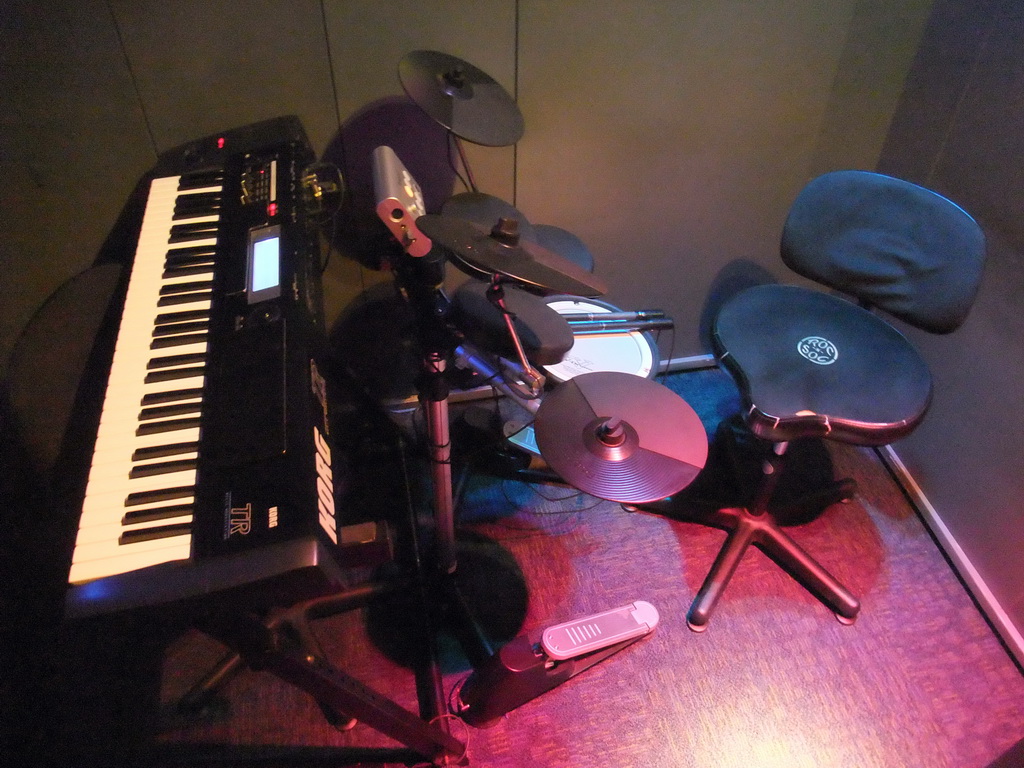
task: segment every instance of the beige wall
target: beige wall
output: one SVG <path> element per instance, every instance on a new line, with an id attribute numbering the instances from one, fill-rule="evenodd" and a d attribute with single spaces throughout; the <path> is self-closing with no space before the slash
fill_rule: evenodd
<path id="1" fill-rule="evenodd" d="M 161 150 L 191 138 L 278 114 L 299 114 L 318 152 L 326 148 L 340 126 L 362 107 L 386 96 L 402 96 L 396 67 L 403 54 L 418 47 L 446 51 L 477 65 L 517 95 L 526 121 L 526 135 L 517 148 L 468 147 L 480 189 L 515 202 L 532 222 L 562 225 L 582 237 L 595 255 L 599 273 L 612 285 L 608 299 L 624 308 L 661 307 L 676 319 L 675 357 L 701 353 L 698 324 L 712 281 L 732 260 L 749 259 L 775 270 L 777 233 L 790 198 L 807 177 L 836 166 L 873 168 L 928 11 L 925 0 L 878 3 L 861 0 L 704 0 L 554 2 L 495 0 L 396 1 L 356 0 L 163 0 L 1 0 L 0 97 L 4 106 L 0 156 L 0 275 L 0 359 L 5 360 L 18 331 L 53 288 L 91 262 L 130 191 Z M 334 259 L 326 280 L 331 314 L 368 282 L 382 279 L 350 260 Z"/>

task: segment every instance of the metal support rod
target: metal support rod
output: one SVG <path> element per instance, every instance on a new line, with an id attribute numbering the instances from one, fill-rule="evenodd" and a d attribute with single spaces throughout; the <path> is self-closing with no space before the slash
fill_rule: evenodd
<path id="1" fill-rule="evenodd" d="M 466 173 L 467 179 L 471 192 L 477 193 L 478 189 L 471 169 L 469 165 L 461 139 L 453 133 L 449 133 L 456 146 L 460 159 L 461 164 Z"/>
<path id="2" fill-rule="evenodd" d="M 454 529 L 454 503 L 452 487 L 451 456 L 451 444 L 447 393 L 442 397 L 431 394 L 425 398 L 424 407 L 427 421 L 429 457 L 433 489 L 438 569 L 445 574 L 454 573 L 457 564 Z M 428 376 L 443 376 L 446 365 L 443 355 L 431 353 L 427 358 Z"/>
<path id="3" fill-rule="evenodd" d="M 484 379 L 486 384 L 496 388 L 533 416 L 539 410 L 541 399 L 532 396 L 528 397 L 517 389 L 511 386 L 496 368 L 488 362 L 480 352 L 467 343 L 462 343 L 454 351 L 457 359 L 457 363 L 470 368 Z"/>
<path id="4" fill-rule="evenodd" d="M 515 349 L 519 364 L 522 368 L 525 382 L 530 389 L 534 396 L 539 396 L 544 378 L 531 364 L 528 360 L 519 335 L 514 326 L 514 314 L 507 308 L 500 274 L 494 274 L 491 279 L 491 283 L 486 293 L 488 299 L 501 313 Z"/>

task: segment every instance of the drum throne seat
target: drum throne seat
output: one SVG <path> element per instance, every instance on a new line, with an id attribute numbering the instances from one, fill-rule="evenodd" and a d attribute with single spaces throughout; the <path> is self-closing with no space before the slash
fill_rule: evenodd
<path id="1" fill-rule="evenodd" d="M 796 273 L 841 295 L 809 287 L 773 284 L 744 288 L 723 302 L 711 331 L 716 355 L 738 384 L 744 407 L 741 417 L 751 438 L 765 447 L 761 477 L 747 504 L 695 513 L 695 521 L 728 530 L 728 536 L 690 609 L 687 622 L 695 632 L 706 628 L 712 611 L 750 544 L 757 546 L 848 624 L 860 611 L 859 601 L 783 530 L 782 523 L 795 512 L 802 521 L 856 492 L 851 480 L 834 480 L 786 502 L 785 510 L 776 503 L 780 477 L 805 465 L 784 466 L 787 450 L 823 439 L 864 446 L 881 446 L 909 435 L 923 419 L 932 400 L 932 378 L 927 364 L 907 338 L 882 313 L 915 328 L 936 334 L 950 333 L 964 322 L 979 287 L 985 255 L 984 237 L 977 223 L 962 209 L 937 193 L 895 178 L 865 171 L 838 171 L 815 178 L 799 193 L 783 226 L 781 260 Z M 794 462 L 806 451 L 788 451 Z M 660 504 L 671 510 L 674 499 Z"/>

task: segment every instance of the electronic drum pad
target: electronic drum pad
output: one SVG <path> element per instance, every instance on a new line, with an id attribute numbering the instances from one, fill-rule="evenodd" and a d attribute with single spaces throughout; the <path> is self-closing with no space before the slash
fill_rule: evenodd
<path id="1" fill-rule="evenodd" d="M 595 372 L 577 376 L 547 392 L 536 415 L 535 434 L 541 456 L 566 482 L 591 495 L 608 500 L 637 504 L 660 500 L 680 491 L 691 483 L 703 468 L 708 454 L 707 434 L 699 417 L 683 399 L 662 384 L 630 374 L 619 372 Z"/>

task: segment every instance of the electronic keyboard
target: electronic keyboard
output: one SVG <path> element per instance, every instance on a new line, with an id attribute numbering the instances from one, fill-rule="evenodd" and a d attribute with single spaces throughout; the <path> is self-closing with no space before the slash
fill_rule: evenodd
<path id="1" fill-rule="evenodd" d="M 190 142 L 163 155 L 150 175 L 136 248 L 128 266 L 116 336 L 85 485 L 70 572 L 66 612 L 75 617 L 253 589 L 270 603 L 284 590 L 309 591 L 344 581 L 338 558 L 338 456 L 329 421 L 319 239 L 313 210 L 322 204 L 319 186 L 309 173 L 314 157 L 300 121 L 285 116 Z"/>

